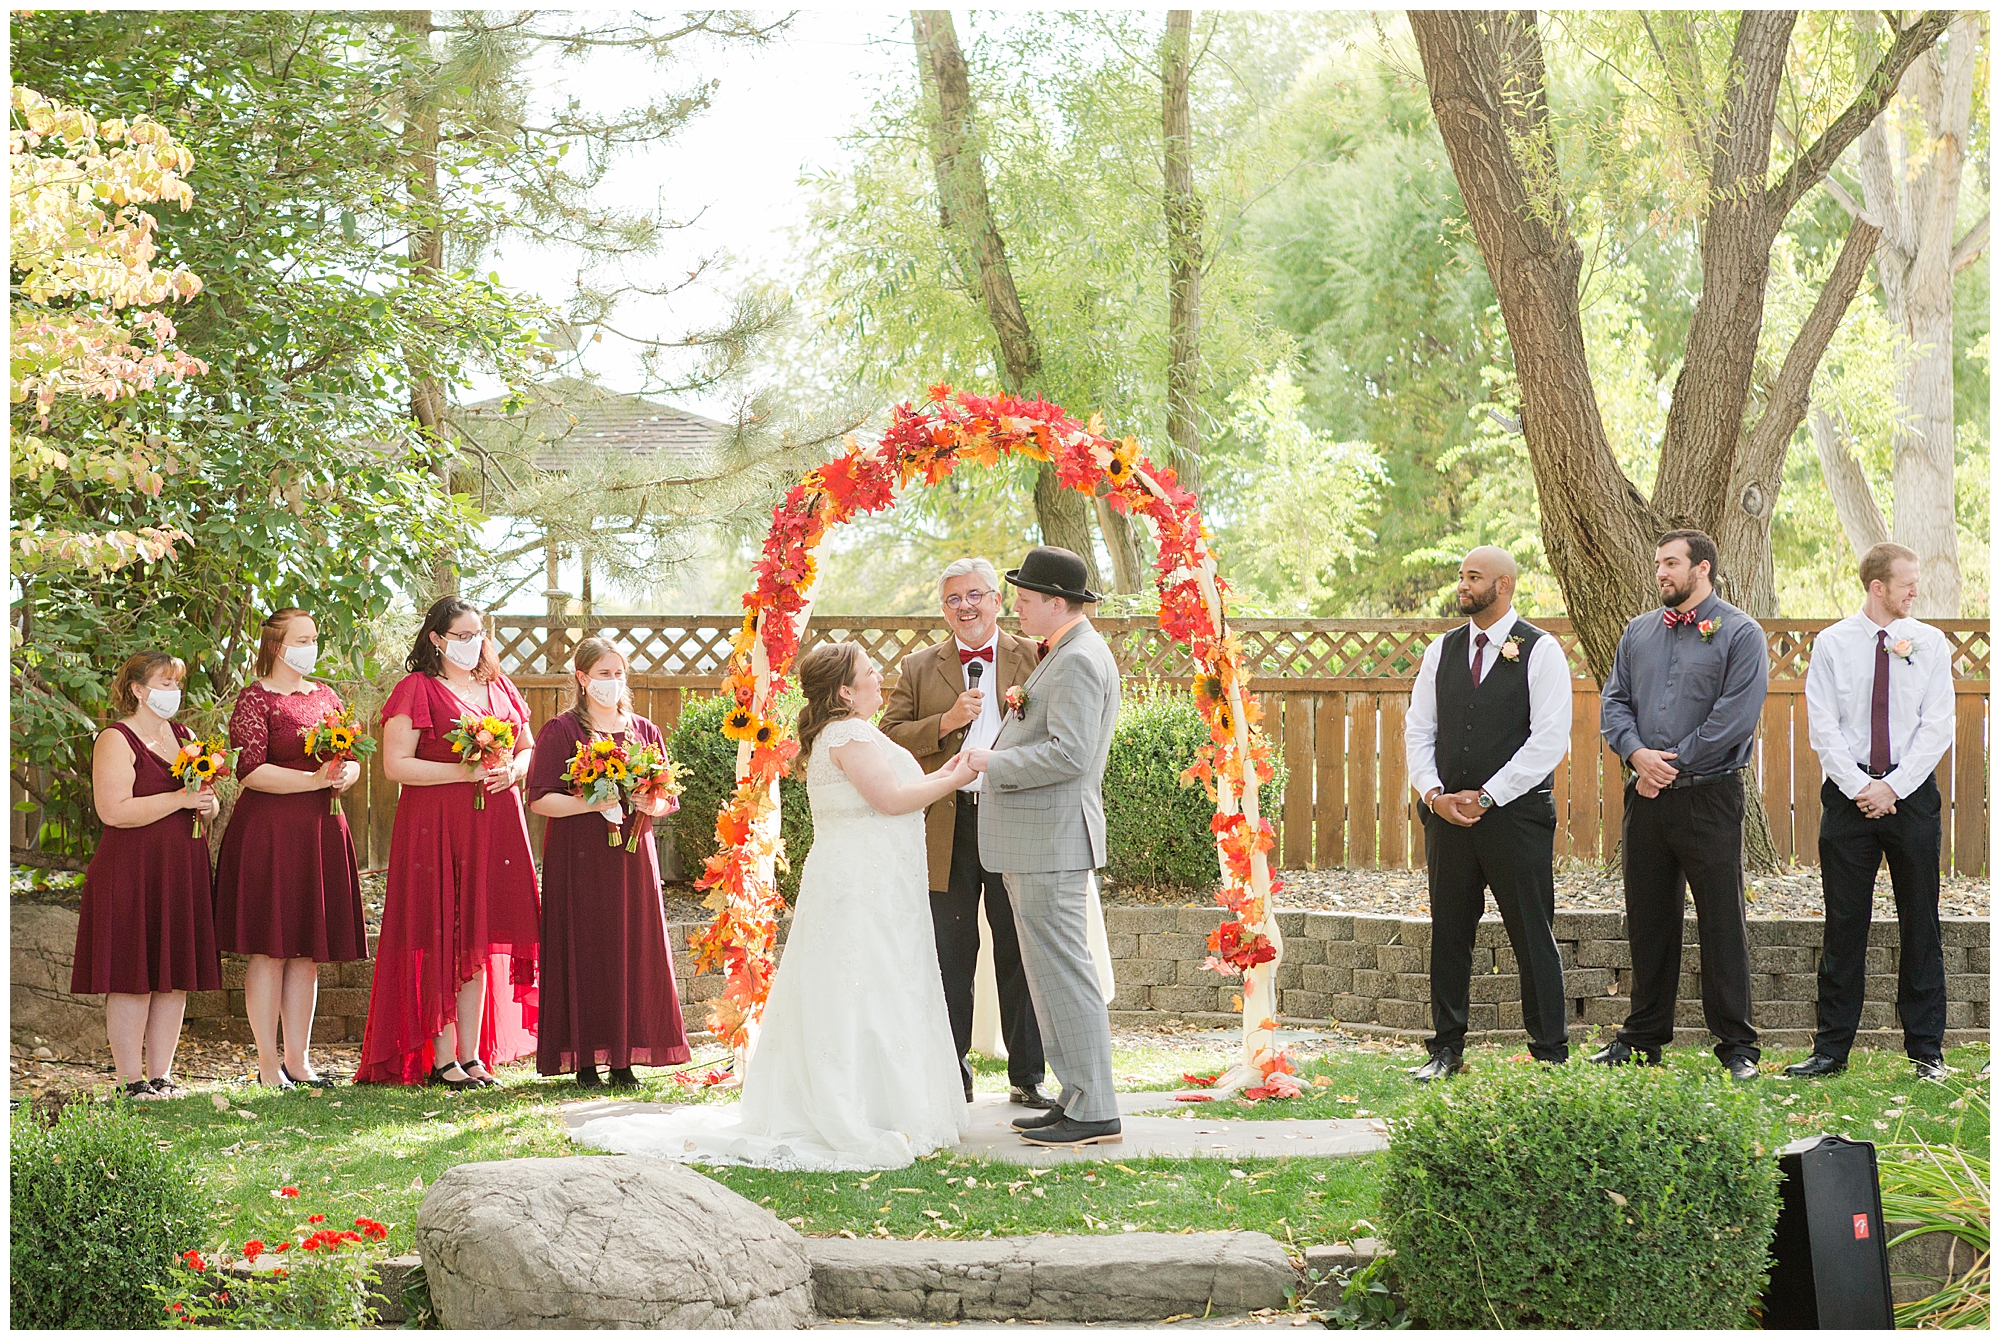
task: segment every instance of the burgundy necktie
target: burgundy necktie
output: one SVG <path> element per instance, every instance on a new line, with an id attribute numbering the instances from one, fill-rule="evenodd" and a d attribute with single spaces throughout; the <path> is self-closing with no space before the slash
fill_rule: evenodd
<path id="1" fill-rule="evenodd" d="M 985 647 L 975 650 L 967 650 L 961 646 L 959 653 L 962 666 L 974 660 L 981 660 L 992 664 L 994 657 L 992 647 Z"/>
<path id="2" fill-rule="evenodd" d="M 1049 640 L 1045 639 L 1038 643 L 1038 661 L 1049 653 L 1050 649 L 1050 645 Z"/>
<path id="3" fill-rule="evenodd" d="M 1481 632 L 1475 638 L 1475 653 L 1473 665 L 1473 676 L 1475 687 L 1481 682 L 1483 675 L 1483 662 L 1484 652 L 1489 640 L 1487 633 Z"/>
<path id="4" fill-rule="evenodd" d="M 1878 630 L 1871 709 L 1871 736 L 1870 769 L 1879 776 L 1886 774 L 1891 768 L 1891 755 L 1889 713 L 1889 686 L 1890 662 L 1886 630 Z"/>

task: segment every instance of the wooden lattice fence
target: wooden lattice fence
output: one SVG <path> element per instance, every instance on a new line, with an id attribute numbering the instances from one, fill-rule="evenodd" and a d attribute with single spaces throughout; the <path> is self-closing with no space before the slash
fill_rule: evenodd
<path id="1" fill-rule="evenodd" d="M 1405 776 L 1402 736 L 1410 685 L 1425 645 L 1457 622 L 1434 619 L 1334 620 L 1233 620 L 1274 747 L 1286 761 L 1291 781 L 1276 822 L 1282 867 L 1414 867 L 1423 861 L 1422 825 Z M 687 702 L 716 692 L 739 621 L 725 617 L 614 616 L 564 619 L 495 617 L 490 622 L 502 664 L 529 697 L 536 727 L 565 705 L 569 651 L 584 636 L 608 636 L 627 653 L 637 709 L 669 730 Z M 1816 864 L 1821 771 L 1807 737 L 1803 685 L 1814 635 L 1831 620 L 1767 620 L 1773 676 L 1759 734 L 1758 779 L 1780 855 L 1803 864 Z M 1956 741 L 1936 770 L 1944 802 L 1944 865 L 1963 874 L 1983 873 L 1988 861 L 1990 623 L 1979 619 L 1938 622 L 1955 649 Z M 1576 676 L 1571 752 L 1557 772 L 1558 856 L 1607 860 L 1615 850 L 1622 808 L 1621 767 L 1597 736 L 1599 696 L 1567 619 L 1537 619 L 1563 646 Z M 907 654 L 950 636 L 942 619 L 823 616 L 811 619 L 803 645 L 844 638 L 859 641 L 891 677 Z M 1184 651 L 1165 638 L 1149 618 L 1097 620 L 1130 681 L 1184 683 L 1192 671 Z M 396 788 L 381 776 L 379 761 L 346 803 L 366 864 L 386 864 Z"/>

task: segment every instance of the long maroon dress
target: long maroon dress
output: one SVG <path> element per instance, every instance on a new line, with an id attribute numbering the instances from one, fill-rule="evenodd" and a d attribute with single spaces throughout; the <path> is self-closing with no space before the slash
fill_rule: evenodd
<path id="1" fill-rule="evenodd" d="M 535 1051 L 539 896 L 522 801 L 517 788 L 488 794 L 484 808 L 474 808 L 474 781 L 400 788 L 393 833 L 383 917 L 357 1082 L 420 1084 L 432 1073 L 433 1038 L 455 1017 L 455 994 L 482 965 L 488 971 L 477 1056 L 491 1068 Z M 433 676 L 418 673 L 405 676 L 382 709 L 383 720 L 406 715 L 420 735 L 415 757 L 429 762 L 458 762 L 445 737 L 471 707 Z M 514 723 L 518 736 L 529 724 L 529 709 L 512 682 L 502 675 L 491 685 L 491 714 Z"/>
<path id="2" fill-rule="evenodd" d="M 221 988 L 220 966 L 212 916 L 212 881 L 207 837 L 193 837 L 194 811 L 177 810 L 141 828 L 106 828 L 86 872 L 70 989 L 74 993 L 144 994 Z M 182 783 L 171 775 L 170 764 L 152 751 L 123 723 L 113 723 L 135 753 L 133 796 L 144 797 L 179 791 Z M 171 728 L 177 741 L 193 739 L 192 731 L 174 722 Z"/>
<path id="3" fill-rule="evenodd" d="M 282 794 L 242 789 L 223 839 L 216 875 L 216 923 L 219 946 L 225 951 L 284 959 L 307 958 L 323 963 L 366 959 L 367 953 L 359 873 L 346 817 L 330 810 L 328 789 Z M 230 722 L 230 743 L 239 751 L 236 772 L 242 778 L 264 764 L 311 773 L 324 765 L 304 753 L 304 733 L 341 704 L 333 689 L 323 684 L 306 693 L 278 694 L 253 681 L 240 691 Z"/>
<path id="4" fill-rule="evenodd" d="M 661 902 L 661 881 L 651 816 L 627 814 L 616 848 L 607 843 L 608 822 L 601 813 L 549 818 L 543 842 L 540 1074 L 572 1073 L 587 1065 L 670 1065 L 690 1058 Z M 596 736 L 567 712 L 544 724 L 528 776 L 529 803 L 545 795 L 570 793 L 561 778 L 579 744 Z M 629 742 L 662 746 L 662 734 L 653 722 L 635 715 L 630 718 Z M 636 827 L 640 839 L 636 852 L 624 850 Z"/>

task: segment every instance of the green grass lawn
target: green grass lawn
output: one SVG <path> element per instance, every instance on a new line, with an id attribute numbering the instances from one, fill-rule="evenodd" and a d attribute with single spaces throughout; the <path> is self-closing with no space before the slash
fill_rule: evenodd
<path id="1" fill-rule="evenodd" d="M 606 1093 L 536 1076 L 528 1066 L 505 1069 L 500 1088 L 462 1093 L 436 1088 L 357 1086 L 275 1093 L 244 1085 L 132 1109 L 206 1176 L 216 1195 L 222 1233 L 240 1240 L 295 1222 L 296 1213 L 324 1213 L 338 1226 L 364 1214 L 390 1226 L 389 1250 L 412 1250 L 415 1213 L 425 1188 L 459 1162 L 573 1154 L 557 1105 Z M 1377 1204 L 1374 1157 L 1123 1161 L 1043 1170 L 940 1154 L 902 1170 L 869 1175 L 802 1175 L 750 1169 L 704 1170 L 806 1233 L 964 1238 L 1033 1233 L 1256 1229 L 1301 1246 L 1364 1233 Z M 1988 1050 L 1970 1046 L 1947 1056 L 1963 1073 L 1947 1085 L 1917 1083 L 1901 1056 L 1859 1051 L 1846 1075 L 1812 1083 L 1765 1078 L 1753 1087 L 1767 1117 L 1770 1148 L 1809 1133 L 1835 1131 L 1881 1143 L 1922 1138 L 1985 1149 L 1988 1133 L 1982 1105 L 1963 1101 Z M 1420 1052 L 1339 1051 L 1300 1067 L 1308 1095 L 1290 1102 L 1243 1105 L 1228 1098 L 1165 1114 L 1212 1120 L 1393 1116 L 1419 1092 L 1404 1073 Z M 1181 1072 L 1212 1073 L 1235 1050 L 1220 1039 L 1214 1049 L 1122 1046 L 1113 1059 L 1122 1090 L 1179 1088 Z M 635 1096 L 655 1102 L 731 1100 L 655 1077 Z M 1669 1051 L 1668 1064 L 1729 1083 L 1706 1051 Z M 1004 1063 L 980 1066 L 979 1089 L 1005 1090 Z M 1474 1066 L 1509 1064 L 1509 1051 L 1474 1049 Z M 300 1201 L 280 1203 L 272 1194 L 286 1184 L 301 1188 Z M 1800 1055 L 1772 1053 L 1764 1061 L 1771 1074 Z"/>

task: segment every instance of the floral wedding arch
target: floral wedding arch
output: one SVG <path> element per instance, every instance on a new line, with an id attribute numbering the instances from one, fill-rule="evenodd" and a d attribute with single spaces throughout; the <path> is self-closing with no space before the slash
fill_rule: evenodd
<path id="1" fill-rule="evenodd" d="M 774 868 L 783 858 L 777 782 L 794 764 L 799 747 L 771 712 L 799 651 L 815 578 L 813 550 L 831 527 L 891 507 L 901 486 L 940 483 L 959 465 L 990 466 L 1009 454 L 1054 464 L 1059 483 L 1149 519 L 1156 537 L 1160 628 L 1195 661 L 1194 700 L 1212 735 L 1182 775 L 1183 785 L 1202 784 L 1217 803 L 1213 827 L 1223 880 L 1215 899 L 1230 915 L 1210 937 L 1207 967 L 1227 976 L 1242 975 L 1243 1049 L 1239 1062 L 1215 1081 L 1214 1091 L 1292 1090 L 1289 1059 L 1274 1046 L 1277 974 L 1282 953 L 1267 854 L 1274 844 L 1271 824 L 1258 813 L 1258 785 L 1273 775 L 1258 704 L 1242 685 L 1241 647 L 1227 629 L 1221 580 L 1194 495 L 1178 487 L 1174 475 L 1138 455 L 1136 438 L 1107 439 L 1098 416 L 1082 425 L 1050 402 L 972 395 L 936 384 L 921 406 L 899 405 L 878 445 L 865 450 L 850 436 L 843 453 L 808 473 L 775 507 L 723 688 L 735 701 L 721 729 L 738 743 L 737 788 L 717 814 L 717 849 L 697 883 L 715 920 L 690 936 L 698 971 L 722 970 L 726 991 L 708 1007 L 711 1033 L 730 1042 L 740 1076 L 770 990 L 780 896 Z"/>

